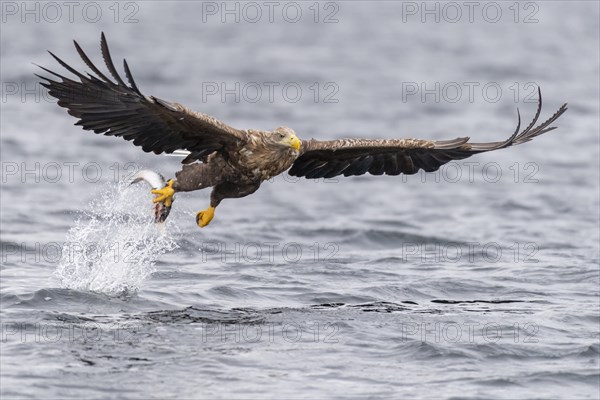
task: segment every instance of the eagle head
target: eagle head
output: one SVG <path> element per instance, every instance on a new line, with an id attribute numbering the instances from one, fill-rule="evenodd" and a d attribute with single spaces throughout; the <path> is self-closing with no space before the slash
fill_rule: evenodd
<path id="1" fill-rule="evenodd" d="M 286 147 L 290 147 L 297 151 L 300 149 L 301 143 L 300 139 L 296 135 L 294 131 L 290 128 L 286 127 L 279 127 L 271 132 L 271 140 L 277 144 L 282 145 Z"/>

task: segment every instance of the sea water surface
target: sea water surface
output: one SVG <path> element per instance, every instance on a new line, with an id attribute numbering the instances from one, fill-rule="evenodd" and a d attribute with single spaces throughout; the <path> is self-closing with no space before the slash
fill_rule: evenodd
<path id="1" fill-rule="evenodd" d="M 101 18 L 81 14 L 86 2 L 72 14 L 41 8 L 39 22 L 19 7 L 42 7 L 42 3 L 11 3 L 1 27 L 1 58 L 3 91 L 1 123 L 1 398 L 499 398 L 599 398 L 599 14 L 597 2 L 478 3 L 472 17 L 460 2 L 457 11 L 436 2 L 279 2 L 271 17 L 265 3 L 162 2 L 99 3 Z M 122 140 L 86 133 L 36 85 L 34 62 L 61 71 L 46 49 L 85 70 L 70 41 L 75 38 L 98 64 L 100 31 L 107 35 L 118 69 L 125 55 L 142 93 L 174 101 L 215 116 L 238 128 L 266 129 L 289 125 L 304 139 L 345 137 L 449 139 L 468 135 L 476 141 L 501 141 L 514 131 L 518 106 L 525 125 L 535 113 L 536 86 L 543 88 L 543 120 L 568 101 L 570 110 L 555 124 L 560 128 L 525 145 L 452 163 L 436 174 L 392 177 L 366 176 L 314 181 L 282 176 L 267 182 L 252 197 L 222 202 L 211 225 L 201 230 L 194 224 L 195 213 L 208 205 L 209 191 L 180 194 L 164 227 L 152 224 L 149 187 L 126 184 L 136 168 L 150 168 L 170 177 L 180 168 L 179 158 L 150 155 Z"/>

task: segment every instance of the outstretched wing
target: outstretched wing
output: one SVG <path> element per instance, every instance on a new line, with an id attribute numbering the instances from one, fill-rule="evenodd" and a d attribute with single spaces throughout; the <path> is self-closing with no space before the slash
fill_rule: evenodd
<path id="1" fill-rule="evenodd" d="M 116 82 L 112 81 L 94 65 L 78 44 L 74 41 L 78 54 L 95 75 L 80 73 L 50 52 L 59 64 L 80 79 L 72 80 L 43 67 L 39 67 L 62 80 L 57 81 L 35 74 L 47 82 L 40 83 L 49 90 L 49 94 L 58 99 L 58 105 L 68 109 L 68 113 L 78 119 L 77 125 L 100 134 L 123 137 L 146 152 L 163 153 L 171 153 L 178 149 L 186 149 L 191 153 L 183 162 L 189 162 L 202 158 L 215 151 L 225 152 L 230 148 L 236 146 L 246 138 L 245 132 L 231 127 L 208 115 L 192 111 L 177 103 L 173 103 L 151 96 L 145 96 L 139 91 L 125 59 L 123 65 L 129 85 L 124 82 L 113 64 L 104 33 L 101 34 L 101 52 L 108 70 Z"/>
<path id="2" fill-rule="evenodd" d="M 340 175 L 349 176 L 366 174 L 381 175 L 415 174 L 421 169 L 427 172 L 437 171 L 442 165 L 454 160 L 461 160 L 479 153 L 496 150 L 527 142 L 540 135 L 556 128 L 548 126 L 561 116 L 567 110 L 566 103 L 550 118 L 542 124 L 534 127 L 540 115 L 542 103 L 541 92 L 538 88 L 539 99 L 537 111 L 533 120 L 523 131 L 519 132 L 521 121 L 518 112 L 518 125 L 513 135 L 505 141 L 486 143 L 470 143 L 468 137 L 445 141 L 406 139 L 371 140 L 367 139 L 342 139 L 327 141 L 310 140 L 302 142 L 301 153 L 289 171 L 289 175 L 310 178 L 329 178 Z"/>

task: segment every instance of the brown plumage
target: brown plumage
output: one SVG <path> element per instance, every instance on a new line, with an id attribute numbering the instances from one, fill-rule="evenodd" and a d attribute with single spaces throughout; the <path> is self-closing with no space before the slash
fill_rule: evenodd
<path id="1" fill-rule="evenodd" d="M 164 188 L 152 191 L 158 196 L 154 200 L 170 208 L 174 192 L 189 191 L 212 187 L 210 208 L 197 214 L 197 223 L 203 227 L 211 221 L 216 206 L 225 198 L 243 197 L 256 191 L 262 182 L 289 169 L 290 175 L 309 178 L 330 178 L 340 175 L 349 176 L 366 174 L 381 175 L 413 174 L 422 169 L 427 172 L 435 171 L 449 161 L 463 159 L 479 153 L 505 148 L 526 142 L 555 128 L 549 126 L 566 111 L 566 103 L 547 120 L 535 127 L 541 112 L 542 100 L 540 91 L 537 111 L 533 121 L 520 132 L 520 118 L 515 132 L 506 141 L 487 143 L 470 143 L 468 136 L 445 141 L 410 139 L 341 139 L 326 141 L 300 141 L 291 128 L 280 127 L 272 131 L 238 130 L 208 115 L 192 111 L 181 105 L 141 94 L 125 60 L 123 65 L 128 84 L 119 75 L 113 63 L 104 34 L 101 34 L 101 52 L 107 68 L 114 81 L 101 72 L 75 41 L 76 51 L 94 74 L 82 74 L 51 53 L 58 63 L 79 79 L 73 80 L 42 67 L 47 72 L 57 77 L 60 81 L 37 75 L 44 80 L 41 84 L 49 90 L 49 94 L 58 99 L 58 105 L 68 109 L 68 113 L 78 119 L 76 125 L 99 134 L 123 137 L 146 152 L 171 153 L 183 149 L 190 153 L 183 161 L 184 167 Z"/>
<path id="2" fill-rule="evenodd" d="M 548 126 L 567 110 L 565 103 L 552 117 L 534 128 L 540 114 L 542 104 L 541 93 L 538 87 L 539 101 L 535 117 L 523 131 L 519 132 L 521 122 L 520 117 L 514 134 L 505 141 L 485 143 L 471 143 L 468 136 L 451 140 L 441 141 L 410 139 L 341 139 L 326 141 L 311 140 L 302 142 L 301 154 L 295 162 L 289 172 L 292 176 L 304 176 L 308 178 L 329 178 L 339 175 L 349 176 L 369 173 L 373 175 L 381 175 L 416 174 L 420 169 L 431 173 L 450 161 L 464 159 L 479 153 L 501 149 L 530 141 L 535 137 L 556 128 Z"/>

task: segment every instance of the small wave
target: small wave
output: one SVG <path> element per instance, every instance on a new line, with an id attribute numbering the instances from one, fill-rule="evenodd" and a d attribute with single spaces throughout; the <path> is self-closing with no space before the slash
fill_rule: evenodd
<path id="1" fill-rule="evenodd" d="M 510 303 L 525 302 L 522 300 L 449 300 L 439 299 L 435 299 L 430 301 L 433 303 L 448 304 L 471 304 L 475 303 L 494 304 L 501 304 Z"/>
<path id="2" fill-rule="evenodd" d="M 183 324 L 192 323 L 251 324 L 256 324 L 263 323 L 265 319 L 258 310 L 246 309 L 219 310 L 215 309 L 202 309 L 191 306 L 180 310 L 166 310 L 149 312 L 138 316 L 131 316 L 132 319 L 148 320 L 153 322 L 166 323 L 174 323 Z"/>
<path id="3" fill-rule="evenodd" d="M 93 291 L 112 295 L 137 291 L 144 280 L 150 276 L 155 269 L 155 263 L 161 255 L 179 247 L 170 231 L 177 229 L 174 224 L 154 224 L 147 192 L 140 186 L 129 186 L 126 182 L 112 184 L 91 202 L 87 211 L 82 212 L 68 232 L 66 241 L 62 251 L 62 257 L 55 273 L 64 288 Z"/>

